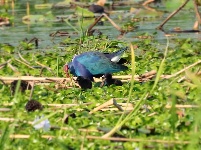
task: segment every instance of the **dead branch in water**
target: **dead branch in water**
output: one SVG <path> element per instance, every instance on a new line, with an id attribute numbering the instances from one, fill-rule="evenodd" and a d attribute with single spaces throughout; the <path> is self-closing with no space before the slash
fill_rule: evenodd
<path id="1" fill-rule="evenodd" d="M 180 7 L 167 17 L 157 28 L 158 29 L 162 29 L 162 28 L 167 21 L 168 23 L 168 19 L 169 20 L 183 8 L 189 1 L 190 0 L 186 0 Z"/>
<path id="2" fill-rule="evenodd" d="M 108 20 L 117 30 L 121 32 L 121 36 L 122 35 L 126 32 L 118 26 L 106 13 L 104 13 L 99 17 L 97 18 L 93 24 L 92 23 L 88 29 L 87 34 L 89 35 L 94 26 L 104 17 L 108 19 Z"/>
<path id="3" fill-rule="evenodd" d="M 198 5 L 196 1 L 197 0 L 193 0 L 194 4 L 195 13 L 198 21 L 201 26 L 201 16 L 199 12 Z"/>

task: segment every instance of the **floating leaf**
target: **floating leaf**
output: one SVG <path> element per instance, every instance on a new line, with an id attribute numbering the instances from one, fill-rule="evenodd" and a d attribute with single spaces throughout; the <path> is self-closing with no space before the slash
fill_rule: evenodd
<path id="1" fill-rule="evenodd" d="M 35 5 L 35 9 L 44 9 L 51 8 L 53 4 L 47 3 L 45 4 L 37 4 Z"/>
<path id="2" fill-rule="evenodd" d="M 39 22 L 44 22 L 45 21 L 45 17 L 42 15 L 26 15 L 28 16 L 24 16 L 23 19 L 22 17 L 23 23 L 27 24 L 31 24 Z"/>
<path id="3" fill-rule="evenodd" d="M 59 2 L 52 6 L 55 8 L 62 7 L 70 7 L 71 3 L 70 5 L 71 0 L 64 0 L 66 1 Z"/>

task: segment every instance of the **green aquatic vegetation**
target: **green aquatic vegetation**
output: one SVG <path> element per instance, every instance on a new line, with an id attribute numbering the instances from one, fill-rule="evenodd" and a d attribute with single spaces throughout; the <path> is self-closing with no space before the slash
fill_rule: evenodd
<path id="1" fill-rule="evenodd" d="M 12 46 L 8 44 L 0 44 L 0 51 L 2 55 L 6 55 L 8 52 L 9 54 L 13 53 L 15 48 Z"/>
<path id="2" fill-rule="evenodd" d="M 132 55 L 129 50 L 122 56 L 127 60 L 125 65 L 129 68 L 126 72 L 115 73 L 115 75 L 131 75 L 133 62 L 135 66 L 133 75 L 140 75 L 155 69 L 159 72 L 158 76 L 144 82 L 134 81 L 127 80 L 122 86 L 105 86 L 101 88 L 93 82 L 93 88 L 83 91 L 75 85 L 70 88 L 56 88 L 57 83 L 43 84 L 35 84 L 32 99 L 37 100 L 44 106 L 43 111 L 26 112 L 25 106 L 30 96 L 31 91 L 27 89 L 23 92 L 18 91 L 13 95 L 11 95 L 9 84 L 5 84 L 0 81 L 0 87 L 1 107 L 10 108 L 10 111 L 0 113 L 1 118 L 14 118 L 15 120 L 8 123 L 0 121 L 1 132 L 0 143 L 7 149 L 14 147 L 23 149 L 26 147 L 32 148 L 47 149 L 61 147 L 68 149 L 80 149 L 81 145 L 86 148 L 91 149 L 126 149 L 143 148 L 148 146 L 160 149 L 164 149 L 164 144 L 167 144 L 168 148 L 190 149 L 199 147 L 199 134 L 200 120 L 199 116 L 200 108 L 177 108 L 177 105 L 183 106 L 192 105 L 200 106 L 200 89 L 199 64 L 174 77 L 167 79 L 159 78 L 159 75 L 168 75 L 173 74 L 190 65 L 200 60 L 200 56 L 199 49 L 201 42 L 189 39 L 181 40 L 170 40 L 170 44 L 174 44 L 174 47 L 170 45 L 166 54 L 164 54 L 165 49 L 162 51 L 156 48 L 157 41 L 150 39 L 146 39 L 131 43 L 138 46 L 135 50 L 135 60 L 131 62 Z M 8 64 L 0 68 L 0 76 L 13 76 L 26 75 L 48 77 L 65 77 L 63 70 L 63 65 L 71 60 L 74 54 L 76 54 L 91 50 L 96 50 L 104 52 L 111 52 L 128 45 L 128 43 L 116 40 L 112 40 L 105 36 L 83 36 L 80 44 L 80 38 L 76 39 L 67 39 L 62 42 L 62 48 L 54 48 L 43 50 L 33 48 L 30 50 L 20 49 L 20 55 L 29 63 L 23 64 L 23 59 L 19 56 L 19 46 L 12 49 L 12 52 L 7 50 L 7 45 L 1 45 L 1 50 L 5 53 L 0 59 L 0 65 L 11 59 L 10 64 L 15 67 L 17 71 L 13 70 Z M 136 107 L 135 112 L 130 115 L 129 119 L 120 124 L 129 114 L 125 113 L 120 122 L 119 119 L 123 112 L 111 109 L 115 107 L 112 105 L 104 111 L 98 111 L 91 114 L 89 112 L 112 98 L 120 98 L 116 103 L 127 103 L 129 97 L 129 103 Z M 87 136 L 96 136 L 100 137 L 112 130 L 115 125 L 121 124 L 121 128 L 117 128 L 112 136 L 116 138 L 118 137 L 142 140 L 141 142 L 117 141 L 113 142 L 109 140 L 101 139 L 92 140 Z M 35 130 L 33 126 L 27 122 L 33 122 L 36 116 L 43 116 L 47 117 L 52 127 L 49 131 Z M 10 140 L 9 135 L 20 134 L 31 136 L 27 139 L 18 139 Z M 78 104 L 80 105 L 59 108 L 48 106 L 48 104 Z M 44 135 L 55 136 L 51 140 L 43 139 Z M 181 141 L 181 143 L 165 143 L 164 140 L 171 142 L 174 141 Z M 161 140 L 161 143 L 150 141 L 146 140 Z M 46 67 L 42 72 L 40 63 Z M 88 132 L 80 131 L 81 128 L 88 129 Z M 180 144 L 188 140 L 191 144 Z M 13 104 L 7 107 L 6 104 Z M 63 121 L 69 116 L 66 122 Z M 69 115 L 74 113 L 74 117 Z M 77 138 L 72 141 L 72 137 Z M 185 75 L 186 79 L 182 79 Z M 91 103 L 87 105 L 84 103 Z"/>
<path id="3" fill-rule="evenodd" d="M 124 30 L 127 32 L 133 31 L 133 30 L 137 29 L 137 26 L 135 22 L 130 21 L 130 22 L 125 23 L 122 28 Z"/>

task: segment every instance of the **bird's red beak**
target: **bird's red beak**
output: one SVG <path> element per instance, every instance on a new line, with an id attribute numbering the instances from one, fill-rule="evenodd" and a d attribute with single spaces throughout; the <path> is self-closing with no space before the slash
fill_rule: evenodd
<path id="1" fill-rule="evenodd" d="M 66 77 L 69 78 L 70 77 L 69 74 L 68 69 L 69 71 L 68 67 L 67 63 L 66 66 L 65 64 L 63 68 L 65 73 L 66 73 Z"/>

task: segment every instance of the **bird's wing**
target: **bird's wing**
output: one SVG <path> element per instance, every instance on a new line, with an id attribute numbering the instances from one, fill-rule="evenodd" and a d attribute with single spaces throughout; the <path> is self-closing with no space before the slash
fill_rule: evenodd
<path id="1" fill-rule="evenodd" d="M 117 64 L 113 62 L 102 53 L 98 52 L 87 52 L 85 53 L 84 53 L 75 57 L 74 56 L 73 62 L 76 62 L 77 66 L 78 65 L 80 66 L 78 67 L 73 66 L 76 68 L 77 72 L 82 72 L 83 69 L 87 69 L 85 71 L 89 72 L 93 75 L 99 74 L 112 73 L 122 71 L 127 69 L 127 67 L 122 65 Z M 79 75 L 81 75 L 82 73 Z"/>
<path id="2" fill-rule="evenodd" d="M 74 67 L 74 69 L 76 76 L 82 76 L 82 77 L 90 79 L 92 82 L 93 80 L 93 76 L 87 68 L 82 64 L 78 61 L 77 60 L 75 57 L 72 62 Z"/>

